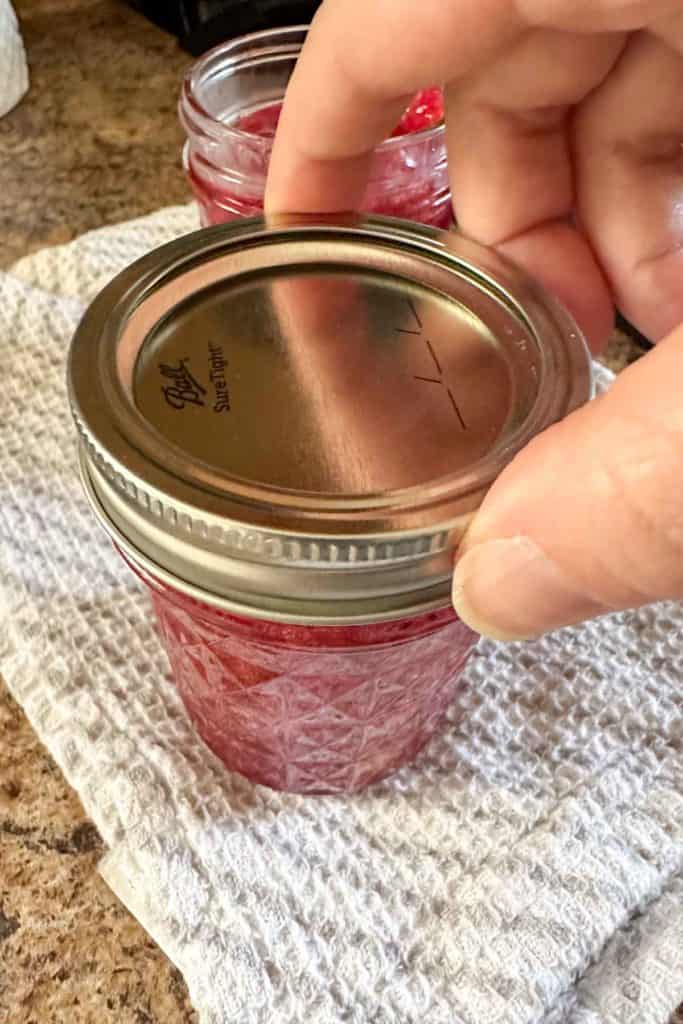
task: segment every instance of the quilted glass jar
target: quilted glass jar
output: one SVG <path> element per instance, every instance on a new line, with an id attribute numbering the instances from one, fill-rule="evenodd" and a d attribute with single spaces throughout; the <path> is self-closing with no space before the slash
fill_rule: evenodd
<path id="1" fill-rule="evenodd" d="M 440 726 L 456 692 L 462 670 L 478 637 L 447 608 L 382 622 L 342 626 L 302 625 L 237 616 L 170 587 L 138 569 L 150 592 L 179 693 L 201 737 L 229 768 L 270 787 L 302 793 L 347 792 L 358 790 L 412 761 Z"/>
<path id="2" fill-rule="evenodd" d="M 127 562 L 149 589 L 177 686 L 197 731 L 228 767 L 271 787 L 306 793 L 352 792 L 409 763 L 441 725 L 476 637 L 450 609 L 450 581 L 457 544 L 492 481 L 527 440 L 590 397 L 591 379 L 586 347 L 568 314 L 511 264 L 453 234 L 381 218 L 242 220 L 187 236 L 158 249 L 117 277 L 90 306 L 74 338 L 69 367 L 71 403 L 80 434 L 83 479 L 92 507 Z"/>
<path id="3" fill-rule="evenodd" d="M 223 43 L 200 58 L 185 75 L 179 103 L 179 116 L 187 137 L 183 158 L 186 174 L 199 205 L 202 224 L 209 225 L 258 214 L 262 209 L 268 165 L 281 103 L 307 32 L 305 25 L 259 32 Z M 443 227 L 450 224 L 451 214 L 442 95 L 439 89 L 427 89 L 417 95 L 392 136 L 377 148 L 363 209 Z"/>

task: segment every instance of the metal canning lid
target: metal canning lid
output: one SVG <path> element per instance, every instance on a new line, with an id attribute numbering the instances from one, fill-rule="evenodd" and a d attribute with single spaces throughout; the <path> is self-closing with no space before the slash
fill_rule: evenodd
<path id="1" fill-rule="evenodd" d="M 69 364 L 70 401 L 80 436 L 84 484 L 100 521 L 133 563 L 170 585 L 234 612 L 294 622 L 347 623 L 395 618 L 448 604 L 454 549 L 492 481 L 530 438 L 586 401 L 592 393 L 590 362 L 580 331 L 565 311 L 524 274 L 495 253 L 453 234 L 384 218 L 283 218 L 234 222 L 183 237 L 156 250 L 117 276 L 88 308 L 73 341 Z"/>

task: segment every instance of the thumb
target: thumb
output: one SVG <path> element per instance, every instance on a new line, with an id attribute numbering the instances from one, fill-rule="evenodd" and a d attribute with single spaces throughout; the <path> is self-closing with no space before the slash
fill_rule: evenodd
<path id="1" fill-rule="evenodd" d="M 522 639 L 610 611 L 638 606 L 654 600 L 683 597 L 683 402 L 680 395 L 683 372 L 683 328 L 681 324 L 666 340 L 619 376 L 611 390 L 543 433 L 518 455 L 492 487 L 461 545 L 455 570 L 453 600 L 457 614 L 477 631 L 497 639 Z"/>

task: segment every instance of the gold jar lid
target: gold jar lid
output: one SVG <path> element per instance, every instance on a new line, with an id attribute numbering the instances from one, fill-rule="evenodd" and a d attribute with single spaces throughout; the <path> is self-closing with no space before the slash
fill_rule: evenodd
<path id="1" fill-rule="evenodd" d="M 105 527 L 134 563 L 181 590 L 236 612 L 295 622 L 332 623 L 374 621 L 446 605 L 455 548 L 490 484 L 530 438 L 586 401 L 592 393 L 590 362 L 580 331 L 565 311 L 514 265 L 455 234 L 383 218 L 283 218 L 239 221 L 187 235 L 156 250 L 121 273 L 94 300 L 77 330 L 70 353 L 69 382 L 73 414 L 81 436 L 83 476 L 90 499 Z"/>

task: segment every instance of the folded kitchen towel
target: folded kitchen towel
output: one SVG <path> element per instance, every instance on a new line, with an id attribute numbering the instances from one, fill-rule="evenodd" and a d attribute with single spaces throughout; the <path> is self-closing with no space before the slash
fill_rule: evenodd
<path id="1" fill-rule="evenodd" d="M 25 52 L 15 13 L 9 0 L 0 0 L 0 117 L 10 111 L 24 95 L 28 88 L 28 71 Z"/>
<path id="2" fill-rule="evenodd" d="M 273 793 L 226 772 L 197 738 L 175 693 L 144 593 L 117 557 L 86 506 L 77 477 L 75 442 L 65 395 L 65 358 L 69 340 L 86 303 L 113 273 L 155 245 L 196 226 L 189 206 L 106 229 L 23 260 L 0 280 L 0 670 L 110 847 L 100 867 L 105 879 L 182 970 L 203 1024 L 665 1024 L 683 994 L 683 609 L 672 603 L 615 616 L 523 645 L 479 644 L 444 735 L 396 777 L 353 797 L 304 798 Z"/>

